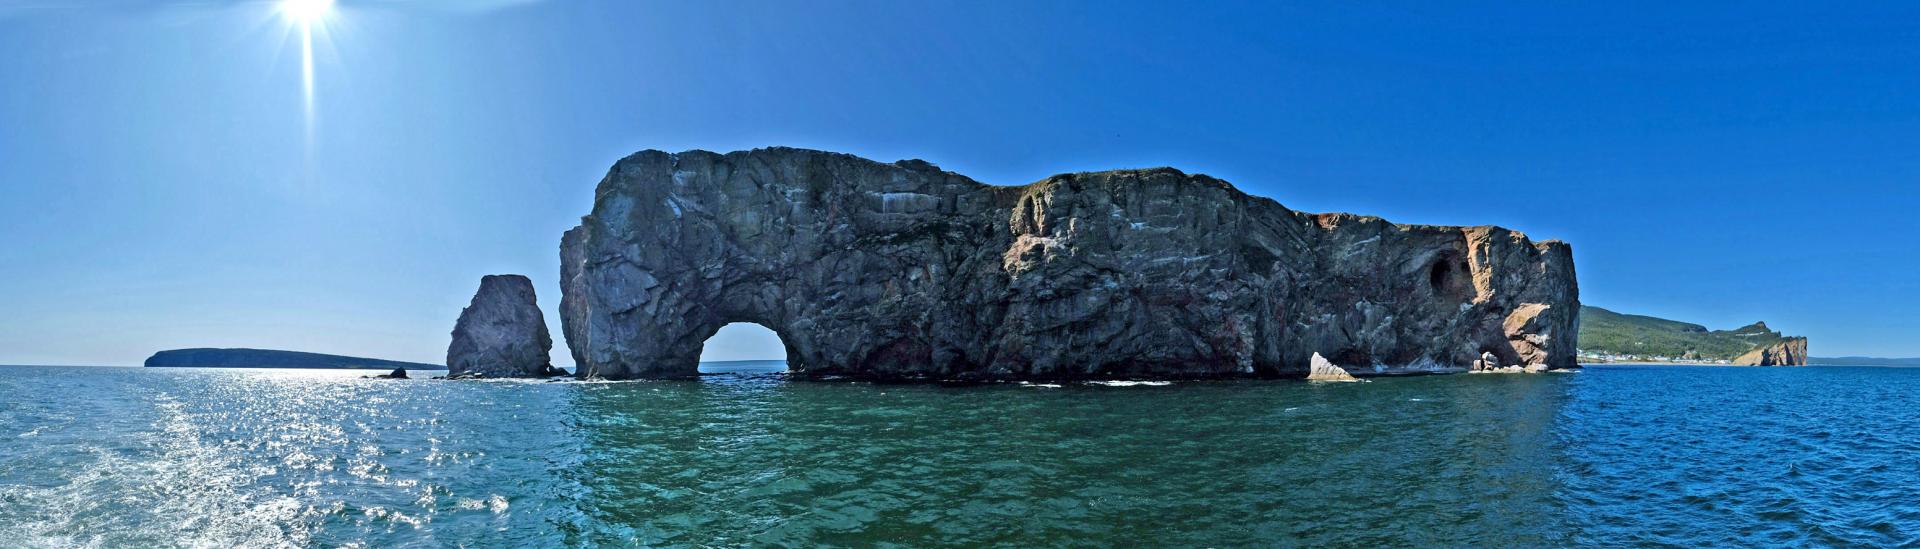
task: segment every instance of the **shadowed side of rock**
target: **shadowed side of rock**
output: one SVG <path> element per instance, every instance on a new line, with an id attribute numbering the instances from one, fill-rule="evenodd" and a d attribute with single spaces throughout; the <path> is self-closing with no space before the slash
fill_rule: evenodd
<path id="1" fill-rule="evenodd" d="M 1574 367 L 1574 324 L 1579 305 L 1570 247 L 1496 227 L 1403 226 L 1365 215 L 1297 213 L 1271 200 L 1244 194 L 1224 181 L 1165 168 L 1056 175 L 1022 187 L 989 186 L 918 160 L 886 164 L 838 153 L 777 148 L 729 153 L 644 151 L 618 161 L 597 187 L 593 212 L 564 236 L 561 251 L 563 328 L 581 376 L 617 378 L 690 377 L 705 340 L 730 321 L 762 324 L 780 336 L 795 374 L 891 378 L 998 379 L 1306 377 L 1314 353 L 1356 376 L 1463 372 L 1487 354 L 1500 365 Z"/>
<path id="2" fill-rule="evenodd" d="M 557 371 L 550 365 L 549 352 L 553 346 L 530 279 L 520 275 L 489 275 L 482 278 L 480 286 L 469 306 L 463 310 L 453 331 L 447 357 L 448 377 L 529 377 L 555 375 Z"/>

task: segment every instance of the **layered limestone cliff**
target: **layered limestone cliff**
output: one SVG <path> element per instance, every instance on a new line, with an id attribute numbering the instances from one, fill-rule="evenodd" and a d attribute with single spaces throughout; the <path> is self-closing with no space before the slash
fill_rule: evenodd
<path id="1" fill-rule="evenodd" d="M 843 154 L 775 147 L 734 153 L 643 151 L 618 161 L 598 186 L 593 210 L 562 241 L 563 330 L 583 378 L 692 377 L 704 342 L 727 322 L 761 323 L 783 338 L 790 368 L 797 374 L 897 378 L 989 379 L 1307 376 L 1314 352 L 1355 375 L 1464 371 L 1486 353 L 1503 366 L 1573 367 L 1578 296 L 1570 248 L 1557 241 L 1536 242 L 1505 228 L 1399 225 L 1363 215 L 1302 213 L 1238 191 L 1224 181 L 1167 168 L 1058 175 L 1021 187 L 988 186 L 917 160 L 885 164 Z"/>

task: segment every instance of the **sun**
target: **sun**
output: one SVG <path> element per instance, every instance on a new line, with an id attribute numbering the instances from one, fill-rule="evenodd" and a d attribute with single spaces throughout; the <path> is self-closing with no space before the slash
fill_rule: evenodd
<path id="1" fill-rule="evenodd" d="M 334 4 L 333 0 L 280 0 L 280 10 L 285 16 L 295 21 L 304 23 L 311 22 L 324 18 Z"/>

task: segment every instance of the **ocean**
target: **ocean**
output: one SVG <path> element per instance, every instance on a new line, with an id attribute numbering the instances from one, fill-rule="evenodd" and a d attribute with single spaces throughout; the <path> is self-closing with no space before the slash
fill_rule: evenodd
<path id="1" fill-rule="evenodd" d="M 733 364 L 699 381 L 605 382 L 370 380 L 365 371 L 0 367 L 0 547 L 335 546 L 383 547 L 734 546 L 1601 546 L 1913 545 L 1920 540 L 1920 369 L 1829 367 L 1781 368 L 1598 366 L 1574 373 L 1439 376 L 1328 384 L 1287 381 L 950 385 L 786 381 L 781 362 Z"/>

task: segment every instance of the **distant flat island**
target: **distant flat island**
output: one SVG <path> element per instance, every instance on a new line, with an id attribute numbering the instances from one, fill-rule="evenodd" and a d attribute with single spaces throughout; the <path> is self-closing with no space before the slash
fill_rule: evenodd
<path id="1" fill-rule="evenodd" d="M 388 370 L 399 368 L 423 370 L 446 370 L 442 365 L 292 351 L 240 348 L 193 348 L 161 351 L 146 359 L 144 367 L 258 368 L 353 369 Z"/>

